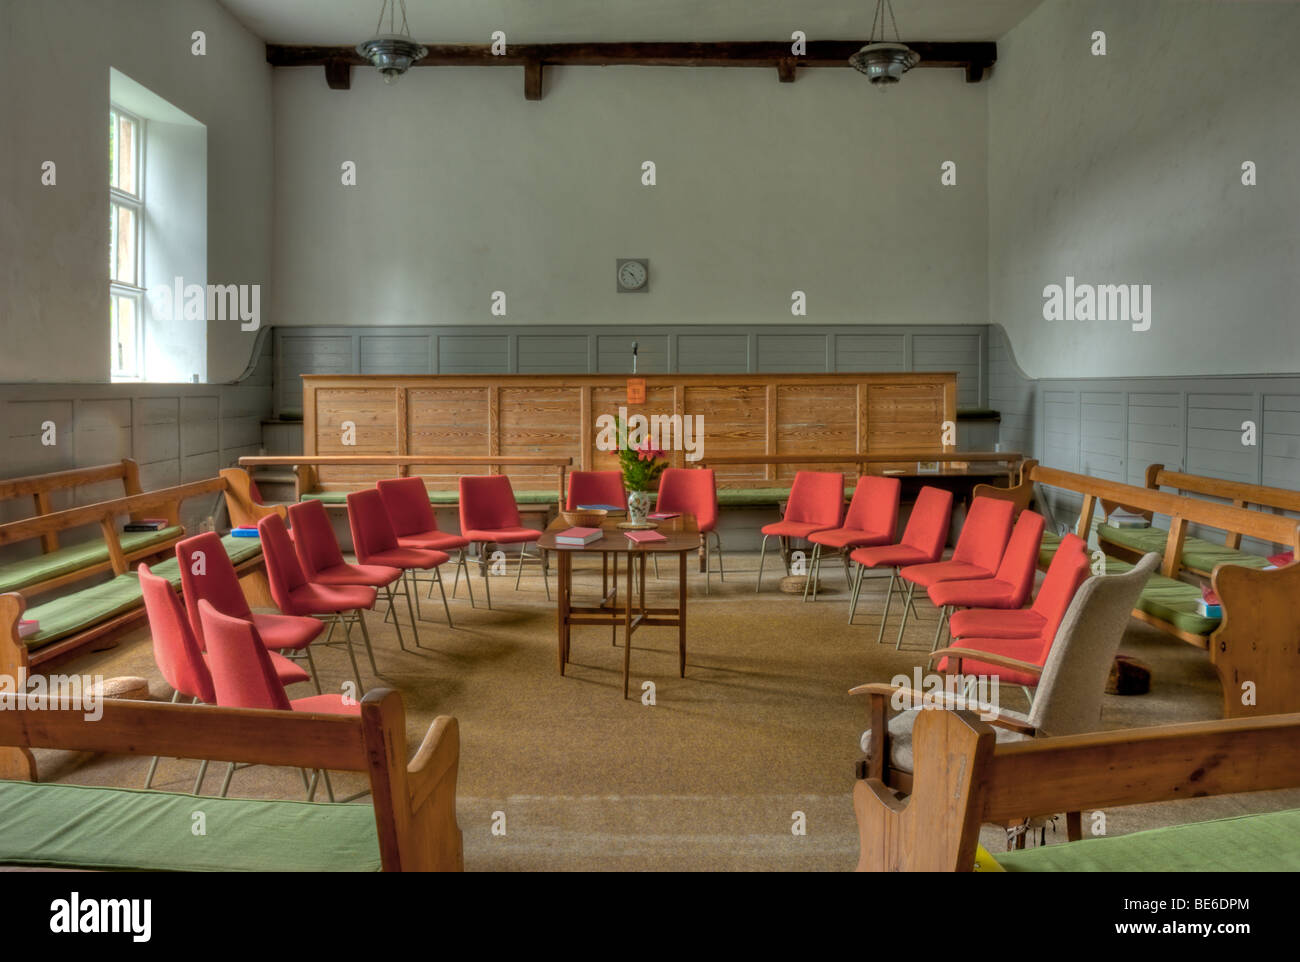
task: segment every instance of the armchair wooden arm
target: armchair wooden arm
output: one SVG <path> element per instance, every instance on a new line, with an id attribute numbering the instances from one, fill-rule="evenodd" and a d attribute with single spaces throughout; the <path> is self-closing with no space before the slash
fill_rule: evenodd
<path id="1" fill-rule="evenodd" d="M 974 649 L 949 647 L 933 652 L 929 658 L 932 666 L 938 658 L 947 657 L 951 660 L 945 674 L 961 674 L 961 660 L 974 660 L 999 667 L 1040 675 L 1044 666 L 992 652 Z"/>

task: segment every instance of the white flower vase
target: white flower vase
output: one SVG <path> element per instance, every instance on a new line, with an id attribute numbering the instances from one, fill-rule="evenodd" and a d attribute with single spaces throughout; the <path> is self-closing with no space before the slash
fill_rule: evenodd
<path id="1" fill-rule="evenodd" d="M 629 523 L 642 524 L 646 522 L 651 502 L 649 493 L 642 491 L 630 491 L 628 495 L 627 502 Z"/>

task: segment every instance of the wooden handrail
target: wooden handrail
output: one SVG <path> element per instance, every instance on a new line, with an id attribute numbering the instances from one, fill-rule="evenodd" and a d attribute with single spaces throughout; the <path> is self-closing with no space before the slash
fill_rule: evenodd
<path id="1" fill-rule="evenodd" d="M 965 462 L 1019 462 L 1022 458 L 1021 452 L 981 452 L 935 451 L 931 450 L 888 453 L 800 454 L 757 454 L 704 456 L 697 464 L 702 467 L 713 465 L 751 465 L 833 464 L 838 463 L 869 464 L 914 461 Z"/>
<path id="2" fill-rule="evenodd" d="M 1268 486 L 1220 479 L 1168 470 L 1161 465 L 1150 465 L 1147 471 L 1148 488 L 1170 487 L 1183 491 L 1225 498 L 1236 502 L 1293 511 L 1300 511 L 1300 492 Z"/>
<path id="3" fill-rule="evenodd" d="M 9 500 L 38 493 L 65 489 L 105 481 L 122 479 L 127 480 L 136 473 L 135 462 L 129 459 L 113 463 L 65 470 L 4 480 L 0 480 L 0 500 Z"/>

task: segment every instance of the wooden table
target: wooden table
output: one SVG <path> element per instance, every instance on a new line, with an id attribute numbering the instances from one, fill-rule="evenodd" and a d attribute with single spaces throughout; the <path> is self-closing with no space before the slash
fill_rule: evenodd
<path id="1" fill-rule="evenodd" d="M 632 542 L 618 526 L 620 518 L 606 519 L 601 538 L 585 546 L 556 545 L 555 536 L 569 527 L 560 517 L 550 524 L 537 543 L 540 549 L 556 552 L 558 559 L 557 626 L 557 650 L 559 671 L 562 676 L 569 659 L 572 627 L 576 625 L 610 625 L 612 639 L 616 641 L 618 626 L 622 624 L 624 637 L 623 678 L 623 698 L 628 698 L 631 642 L 634 632 L 641 626 L 674 626 L 678 628 L 679 676 L 685 675 L 687 602 L 686 556 L 699 547 L 699 533 L 695 520 L 689 516 L 657 522 L 658 530 L 667 539 L 642 545 Z M 676 554 L 678 558 L 678 592 L 676 607 L 647 607 L 645 598 L 646 560 L 651 555 Z M 602 560 L 601 596 L 598 605 L 574 604 L 572 592 L 572 562 L 577 554 L 600 555 Z M 626 554 L 626 581 L 624 601 L 620 603 L 618 590 L 619 557 Z M 608 578 L 611 555 L 613 562 L 613 578 Z"/>

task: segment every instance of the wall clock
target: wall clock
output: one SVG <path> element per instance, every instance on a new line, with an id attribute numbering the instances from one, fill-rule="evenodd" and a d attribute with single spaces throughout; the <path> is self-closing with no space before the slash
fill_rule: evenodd
<path id="1" fill-rule="evenodd" d="M 617 259 L 616 266 L 617 291 L 621 293 L 628 292 L 646 292 L 648 284 L 648 259 Z"/>

